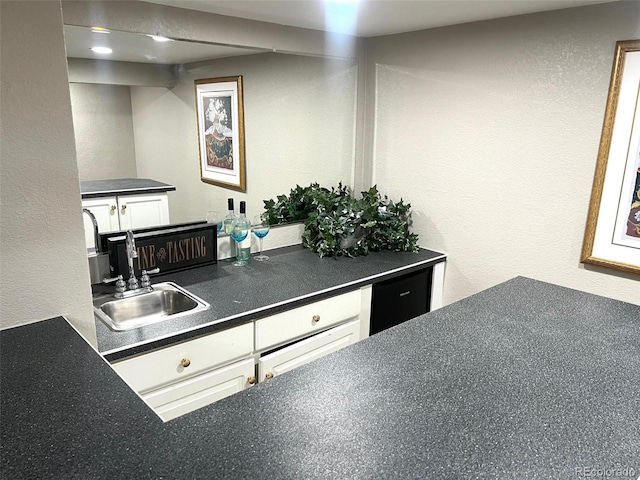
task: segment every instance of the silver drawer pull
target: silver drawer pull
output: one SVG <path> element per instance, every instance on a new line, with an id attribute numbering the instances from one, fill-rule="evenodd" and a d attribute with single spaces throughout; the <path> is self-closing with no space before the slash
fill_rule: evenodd
<path id="1" fill-rule="evenodd" d="M 405 291 L 407 292 L 400 293 L 400 295 L 398 296 L 402 297 L 410 294 L 412 292 L 410 291 Z"/>

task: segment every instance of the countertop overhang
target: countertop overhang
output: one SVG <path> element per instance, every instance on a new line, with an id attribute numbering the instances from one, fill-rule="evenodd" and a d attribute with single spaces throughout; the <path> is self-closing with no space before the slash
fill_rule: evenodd
<path id="1" fill-rule="evenodd" d="M 586 471 L 618 469 L 640 473 L 640 306 L 617 301 L 519 276 L 480 293 L 397 326 L 323 358 L 164 424 L 62 317 L 2 331 L 0 337 L 2 478 L 261 478 L 280 479 L 303 478 L 576 478 Z"/>

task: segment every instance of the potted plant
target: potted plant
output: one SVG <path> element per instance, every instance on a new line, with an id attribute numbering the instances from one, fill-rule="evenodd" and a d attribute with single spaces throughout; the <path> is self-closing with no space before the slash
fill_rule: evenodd
<path id="1" fill-rule="evenodd" d="M 411 220 L 410 204 L 404 203 L 402 199 L 395 203 L 386 196 L 382 197 L 375 186 L 362 193 L 360 198 L 354 198 L 351 194 L 350 189 L 340 183 L 337 188 L 325 188 L 314 182 L 308 187 L 296 186 L 289 195 L 280 195 L 273 199 L 263 201 L 271 224 L 295 221 L 304 221 L 303 245 L 321 256 L 353 256 L 366 255 L 371 251 L 387 250 L 416 252 L 418 248 L 418 235 L 409 231 Z"/>

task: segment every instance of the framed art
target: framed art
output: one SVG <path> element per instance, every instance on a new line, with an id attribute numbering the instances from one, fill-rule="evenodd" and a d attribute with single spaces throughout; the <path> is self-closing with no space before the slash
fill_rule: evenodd
<path id="1" fill-rule="evenodd" d="M 196 109 L 199 149 L 201 180 L 208 183 L 244 192 L 246 188 L 244 131 L 244 117 L 242 76 L 226 77 L 195 80 Z"/>
<path id="2" fill-rule="evenodd" d="M 592 190 L 581 258 L 583 263 L 607 267 L 633 273 L 640 274 L 640 40 L 616 42 L 611 79 Z"/>

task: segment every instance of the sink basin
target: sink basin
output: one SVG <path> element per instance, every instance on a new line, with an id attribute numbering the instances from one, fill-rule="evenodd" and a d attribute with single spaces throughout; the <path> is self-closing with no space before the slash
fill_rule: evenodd
<path id="1" fill-rule="evenodd" d="M 203 311 L 209 308 L 209 304 L 172 282 L 165 282 L 153 285 L 153 291 L 121 299 L 116 299 L 111 296 L 98 298 L 94 302 L 94 313 L 113 330 L 122 331 L 133 329 L 178 317 Z"/>

